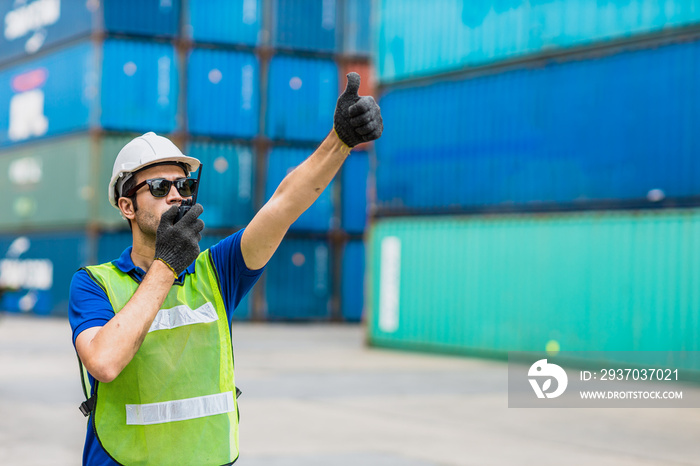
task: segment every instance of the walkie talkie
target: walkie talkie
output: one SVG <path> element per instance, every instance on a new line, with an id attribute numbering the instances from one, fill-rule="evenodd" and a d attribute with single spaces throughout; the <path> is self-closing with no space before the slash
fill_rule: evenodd
<path id="1" fill-rule="evenodd" d="M 201 177 L 203 166 L 201 162 L 198 171 L 197 182 L 195 187 L 195 191 L 192 197 L 188 199 L 183 200 L 178 209 L 177 217 L 175 222 L 177 222 L 190 210 L 192 206 L 196 204 L 197 197 L 199 189 L 199 181 Z"/>

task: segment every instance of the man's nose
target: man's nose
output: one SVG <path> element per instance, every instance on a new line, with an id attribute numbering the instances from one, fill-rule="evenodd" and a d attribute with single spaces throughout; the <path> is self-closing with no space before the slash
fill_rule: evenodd
<path id="1" fill-rule="evenodd" d="M 175 183 L 172 183 L 170 190 L 167 196 L 166 200 L 168 204 L 181 203 L 184 199 L 180 194 L 177 189 L 175 185 Z"/>

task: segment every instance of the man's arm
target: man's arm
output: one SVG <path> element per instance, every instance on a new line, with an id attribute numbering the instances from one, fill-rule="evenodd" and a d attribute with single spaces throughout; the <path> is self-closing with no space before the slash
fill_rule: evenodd
<path id="1" fill-rule="evenodd" d="M 264 205 L 247 226 L 241 238 L 241 251 L 247 267 L 252 270 L 260 269 L 269 261 L 292 223 L 313 204 L 330 182 L 340 168 L 350 152 L 351 148 L 344 144 L 333 130 L 314 153 L 284 178 L 268 202 Z"/>
<path id="2" fill-rule="evenodd" d="M 101 382 L 110 382 L 115 379 L 132 359 L 140 347 L 169 292 L 175 280 L 199 255 L 199 244 L 204 223 L 198 218 L 203 209 L 201 205 L 195 204 L 183 217 L 180 221 L 176 221 L 179 206 L 173 206 L 163 214 L 157 231 L 154 260 L 136 291 L 127 303 L 108 323 L 101 327 L 92 327 L 80 333 L 76 339 L 76 349 L 83 364 L 91 375 Z"/>
<path id="3" fill-rule="evenodd" d="M 285 177 L 271 198 L 256 215 L 244 231 L 241 241 L 242 254 L 247 267 L 253 270 L 261 269 L 271 258 L 290 226 L 305 211 L 309 208 L 327 186 L 345 161 L 352 147 L 360 143 L 378 139 L 382 132 L 383 126 L 379 108 L 373 98 L 368 96 L 362 97 L 358 95 L 360 76 L 356 73 L 349 73 L 347 87 L 338 100 L 334 117 L 334 129 L 311 156 Z"/>
<path id="4" fill-rule="evenodd" d="M 140 347 L 152 324 L 173 283 L 173 273 L 166 264 L 160 261 L 154 261 L 136 292 L 123 309 L 102 327 L 92 327 L 81 332 L 76 339 L 76 349 L 83 364 L 90 374 L 98 380 L 106 383 L 115 379 L 132 359 Z"/>

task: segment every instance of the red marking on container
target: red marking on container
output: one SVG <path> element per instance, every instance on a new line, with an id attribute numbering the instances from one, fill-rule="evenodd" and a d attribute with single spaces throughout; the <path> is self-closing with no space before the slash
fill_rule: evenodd
<path id="1" fill-rule="evenodd" d="M 48 72 L 46 68 L 40 68 L 12 77 L 11 86 L 14 92 L 25 92 L 39 87 L 45 83 L 48 76 Z"/>

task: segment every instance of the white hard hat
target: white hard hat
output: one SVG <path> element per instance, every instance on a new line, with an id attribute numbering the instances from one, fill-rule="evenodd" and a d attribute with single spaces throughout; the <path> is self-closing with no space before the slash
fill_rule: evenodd
<path id="1" fill-rule="evenodd" d="M 116 201 L 121 193 L 122 185 L 132 176 L 134 172 L 153 164 L 167 162 L 177 162 L 185 164 L 189 172 L 196 171 L 200 165 L 200 161 L 195 158 L 186 156 L 168 139 L 152 132 L 148 132 L 141 136 L 135 138 L 125 145 L 118 154 L 113 167 L 112 177 L 108 189 L 108 196 L 111 204 L 118 209 Z"/>

